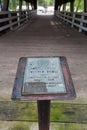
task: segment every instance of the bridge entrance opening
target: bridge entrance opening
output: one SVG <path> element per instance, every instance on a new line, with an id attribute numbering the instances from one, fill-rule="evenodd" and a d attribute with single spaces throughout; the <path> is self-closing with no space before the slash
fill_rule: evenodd
<path id="1" fill-rule="evenodd" d="M 37 14 L 40 15 L 54 15 L 54 0 L 38 0 L 37 5 Z"/>

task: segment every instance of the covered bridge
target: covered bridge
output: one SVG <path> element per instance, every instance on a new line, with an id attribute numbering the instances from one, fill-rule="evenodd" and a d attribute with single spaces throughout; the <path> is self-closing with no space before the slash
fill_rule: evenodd
<path id="1" fill-rule="evenodd" d="M 22 11 L 22 0 L 19 0 L 19 11 L 8 11 L 9 5 L 9 0 L 3 0 L 3 6 L 0 12 L 0 121 L 4 122 L 0 122 L 0 130 L 38 130 L 36 122 L 38 121 L 37 114 L 37 106 L 36 102 L 15 102 L 11 101 L 12 90 L 17 69 L 19 57 L 34 57 L 61 56 L 65 56 L 67 59 L 75 88 L 77 96 L 75 100 L 71 101 L 52 101 L 51 108 L 51 119 L 50 117 L 51 125 L 51 129 L 54 130 L 87 130 L 87 36 L 83 34 L 84 33 L 87 33 L 87 0 L 84 0 L 84 12 L 73 12 L 74 6 L 74 0 L 54 0 L 55 6 L 55 11 L 54 15 L 36 15 L 37 4 L 37 0 L 26 0 L 27 7 L 29 7 L 28 5 L 30 2 L 32 6 L 32 10 L 28 10 Z M 60 6 L 66 3 L 70 1 L 70 12 L 60 11 Z M 84 32 L 80 34 L 79 32 Z M 47 128 L 43 130 L 48 130 Z"/>
<path id="2" fill-rule="evenodd" d="M 65 3 L 70 2 L 70 9 L 72 13 L 74 10 L 74 4 L 75 0 L 54 0 L 55 9 L 56 11 L 59 7 L 60 9 L 60 6 L 63 4 L 67 4 Z M 4 11 L 8 10 L 9 4 L 9 0 L 3 0 L 3 4 L 2 11 Z M 33 5 L 34 9 L 37 9 L 37 0 L 25 0 L 23 1 L 27 1 L 26 2 L 28 6 L 28 3 L 32 3 L 30 4 Z M 84 12 L 87 12 L 87 0 L 84 0 Z M 21 10 L 23 0 L 21 0 L 19 0 L 19 6 L 20 8 L 19 9 Z M 78 2 L 79 2 L 79 1 L 78 0 Z"/>

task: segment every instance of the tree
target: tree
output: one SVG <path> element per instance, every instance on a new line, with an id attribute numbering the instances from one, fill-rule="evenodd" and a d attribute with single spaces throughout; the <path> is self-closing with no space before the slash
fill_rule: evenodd
<path id="1" fill-rule="evenodd" d="M 50 6 L 54 5 L 54 0 L 38 0 L 38 5 L 42 6 L 47 5 L 45 6 Z"/>
<path id="2" fill-rule="evenodd" d="M 78 12 L 84 11 L 84 0 L 75 0 L 74 5 L 74 11 L 76 12 L 80 11 Z M 70 2 L 69 2 L 66 4 L 67 7 L 71 7 L 70 6 Z M 69 8 L 68 9 L 67 11 L 71 11 L 70 10 Z"/>
<path id="3" fill-rule="evenodd" d="M 74 5 L 75 9 L 76 12 L 81 11 L 85 10 L 84 9 L 84 0 L 75 0 L 75 1 Z"/>

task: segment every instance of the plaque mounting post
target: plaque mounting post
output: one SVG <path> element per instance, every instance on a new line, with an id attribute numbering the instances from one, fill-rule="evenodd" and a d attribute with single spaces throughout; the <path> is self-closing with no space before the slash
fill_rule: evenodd
<path id="1" fill-rule="evenodd" d="M 38 117 L 39 123 L 38 121 L 39 125 L 39 130 L 49 130 L 50 116 L 50 100 L 39 100 L 37 101 L 38 109 Z"/>

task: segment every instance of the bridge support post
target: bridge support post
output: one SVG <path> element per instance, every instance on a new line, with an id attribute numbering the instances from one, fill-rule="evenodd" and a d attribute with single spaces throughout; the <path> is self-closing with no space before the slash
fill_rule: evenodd
<path id="1" fill-rule="evenodd" d="M 29 2 L 26 2 L 26 9 L 29 10 Z"/>
<path id="2" fill-rule="evenodd" d="M 70 11 L 73 12 L 74 12 L 74 0 L 70 2 Z"/>
<path id="3" fill-rule="evenodd" d="M 84 12 L 87 12 L 87 0 L 84 0 Z"/>
<path id="4" fill-rule="evenodd" d="M 55 11 L 55 15 L 59 13 L 57 12 L 60 12 L 61 4 L 61 2 L 60 4 L 58 0 L 55 0 L 55 5 L 54 9 Z"/>
<path id="5" fill-rule="evenodd" d="M 19 0 L 19 11 L 23 10 L 22 9 L 22 0 Z"/>
<path id="6" fill-rule="evenodd" d="M 59 1 L 55 0 L 55 11 L 59 10 L 58 9 L 58 2 Z"/>
<path id="7" fill-rule="evenodd" d="M 67 3 L 63 4 L 63 11 L 66 11 L 66 4 Z"/>
<path id="8" fill-rule="evenodd" d="M 38 9 L 37 8 L 37 0 L 34 0 L 34 10 Z"/>
<path id="9" fill-rule="evenodd" d="M 26 10 L 27 8 L 26 15 L 26 20 L 30 19 L 29 18 L 29 2 L 26 2 Z"/>
<path id="10" fill-rule="evenodd" d="M 9 4 L 9 0 L 3 0 L 3 4 L 2 11 L 8 11 Z"/>

